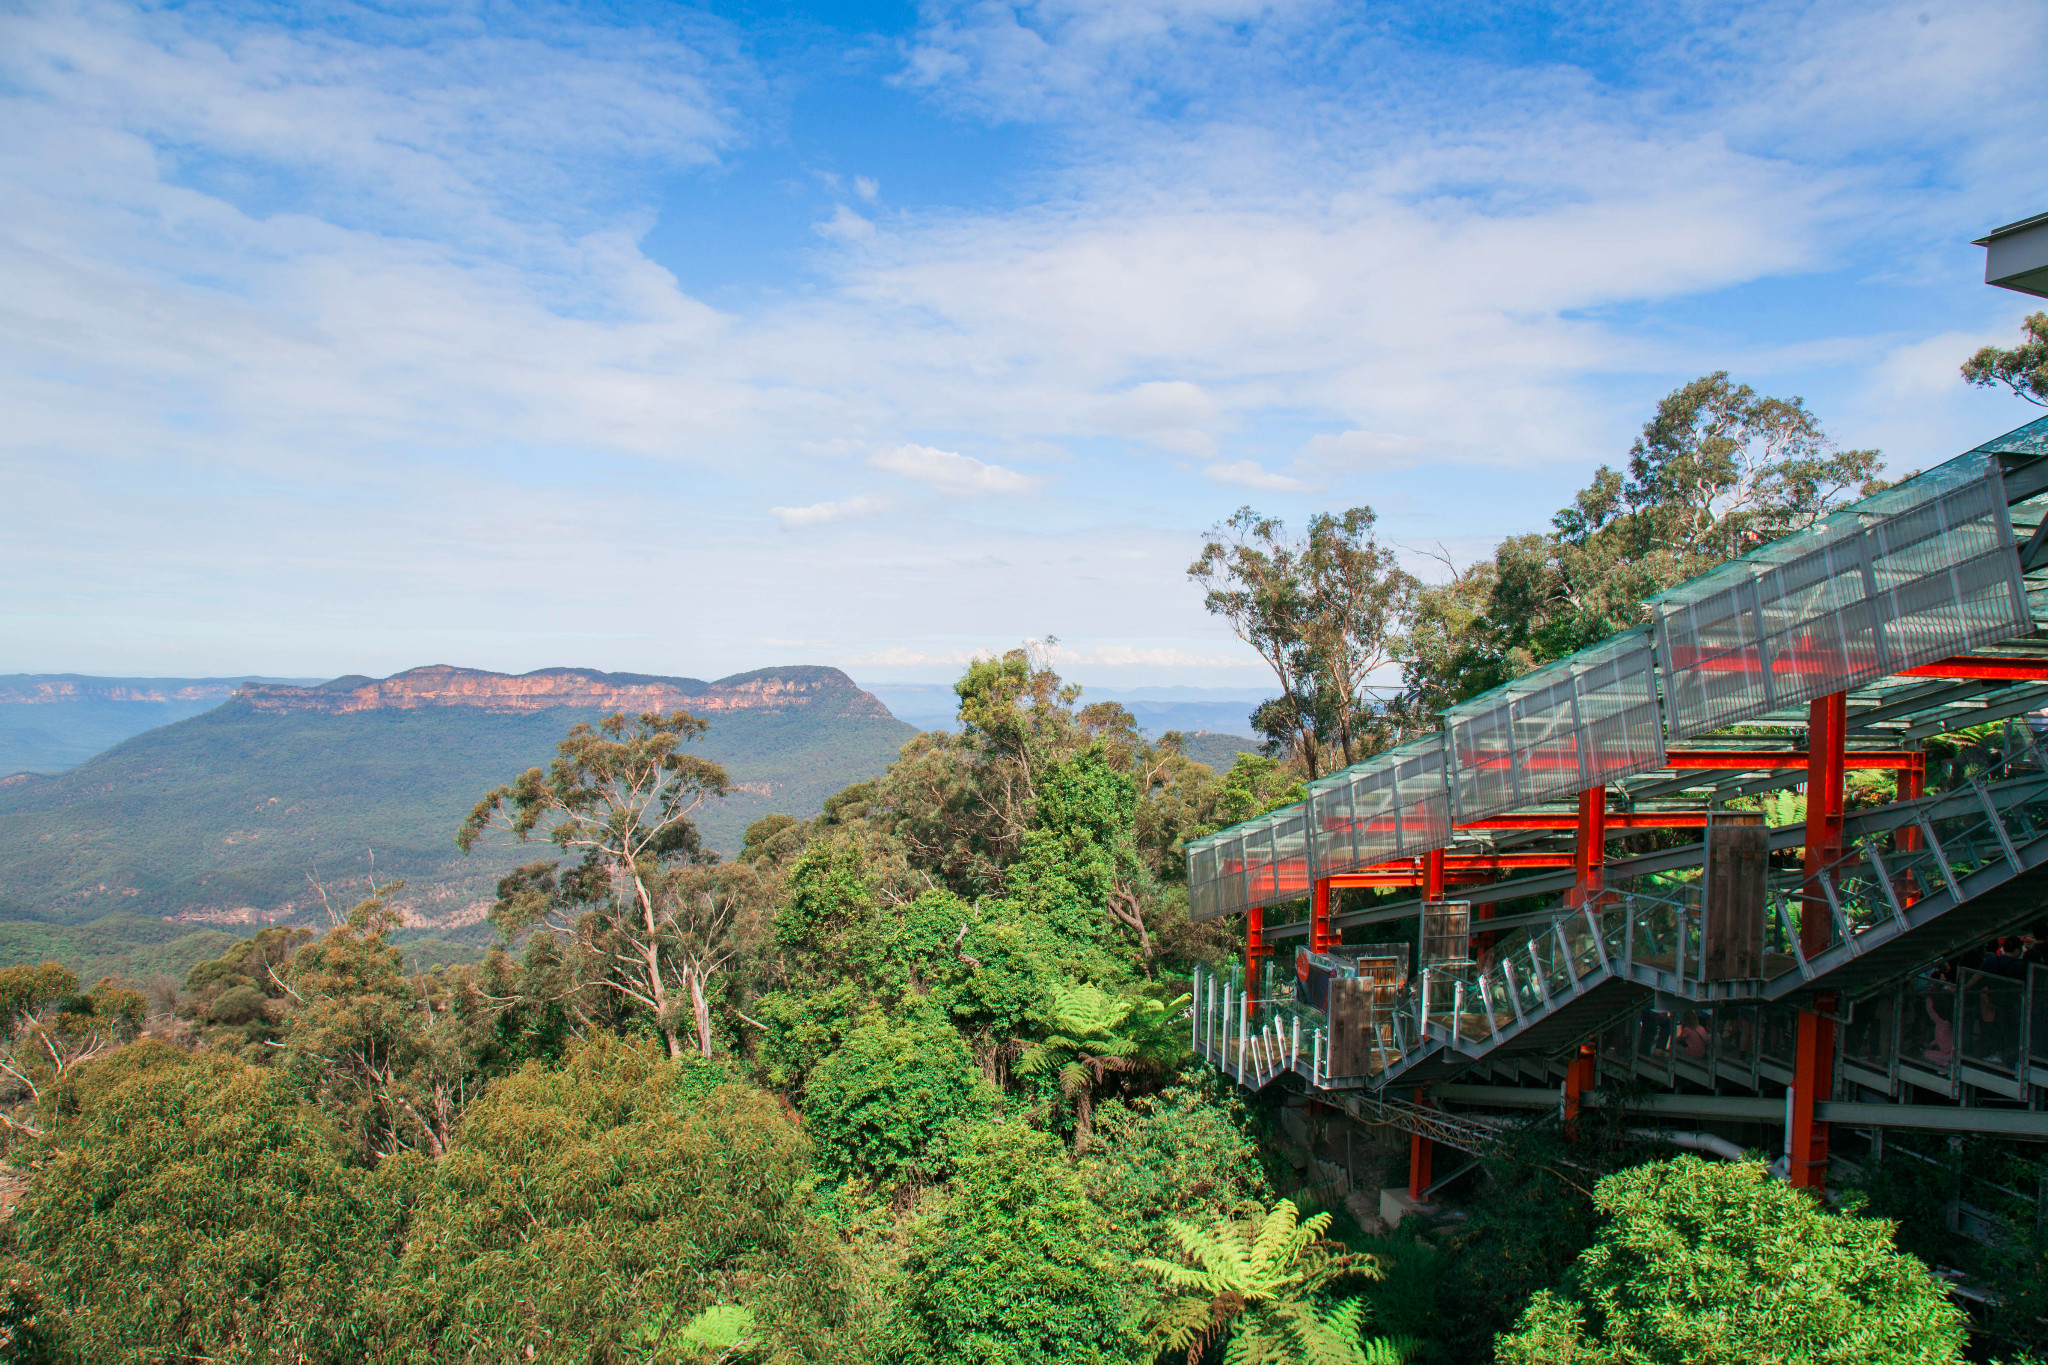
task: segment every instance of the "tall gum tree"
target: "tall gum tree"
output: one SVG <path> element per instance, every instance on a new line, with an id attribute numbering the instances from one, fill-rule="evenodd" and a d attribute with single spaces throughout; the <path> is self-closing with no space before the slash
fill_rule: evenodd
<path id="1" fill-rule="evenodd" d="M 501 880 L 491 920 L 509 936 L 544 921 L 559 933 L 573 930 L 563 917 L 578 912 L 597 913 L 606 929 L 605 944 L 619 967 L 606 975 L 607 984 L 650 1010 L 672 1058 L 682 1055 L 682 1016 L 687 1005 L 700 1055 L 711 1056 L 712 1036 L 706 980 L 724 958 L 704 945 L 723 940 L 749 898 L 720 894 L 683 870 L 708 864 L 691 816 L 709 800 L 724 796 L 731 784 L 723 767 L 683 748 L 708 730 L 708 722 L 681 711 L 665 716 L 649 712 L 631 720 L 622 713 L 572 727 L 547 769 L 533 768 L 481 799 L 456 836 L 464 852 L 492 831 L 521 843 L 540 836 L 580 860 L 564 874 L 554 862 L 532 863 Z"/>
<path id="2" fill-rule="evenodd" d="M 1545 534 L 1508 536 L 1488 558 L 1421 592 L 1404 647 L 1404 721 L 1413 728 L 1429 727 L 1445 708 L 1647 619 L 1646 599 L 1741 553 L 1810 525 L 1853 499 L 1879 490 L 1880 451 L 1838 448 L 1800 398 L 1767 397 L 1717 371 L 1685 384 L 1662 399 L 1630 449 L 1624 469 L 1602 465 Z"/>
<path id="3" fill-rule="evenodd" d="M 1395 551 L 1374 539 L 1375 514 L 1368 506 L 1312 516 L 1301 539 L 1290 537 L 1283 522 L 1245 507 L 1211 530 L 1187 574 L 1205 590 L 1205 609 L 1226 621 L 1273 669 L 1281 694 L 1254 713 L 1253 726 L 1297 757 L 1309 779 L 1377 752 L 1391 736 L 1388 709 L 1377 699 L 1370 678 L 1396 661 L 1398 643 L 1414 602 L 1417 582 L 1399 566 Z"/>

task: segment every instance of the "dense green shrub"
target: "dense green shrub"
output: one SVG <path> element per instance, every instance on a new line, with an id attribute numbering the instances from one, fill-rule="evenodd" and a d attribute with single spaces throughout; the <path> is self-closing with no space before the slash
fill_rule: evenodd
<path id="1" fill-rule="evenodd" d="M 503 1079 L 467 1111 L 450 1154 L 435 1166 L 414 1213 L 397 1284 L 387 1299 L 394 1359 L 598 1361 L 614 1360 L 624 1337 L 649 1319 L 690 1316 L 721 1303 L 751 1308 L 770 1347 L 792 1358 L 817 1358 L 831 1341 L 842 1277 L 837 1250 L 806 1215 L 799 1200 L 808 1157 L 806 1140 L 774 1099 L 751 1087 L 725 1082 L 702 1094 L 702 1065 L 673 1065 L 654 1047 L 600 1035 L 555 1067 L 534 1063 Z"/>
<path id="2" fill-rule="evenodd" d="M 18 1253 L 32 1264 L 46 1308 L 39 1324 L 78 1360 L 151 1359 L 358 1361 L 366 1354 L 361 1295 L 386 1267 L 410 1165 L 392 1162 L 375 1174 L 349 1162 L 338 1132 L 277 1077 L 222 1054 L 195 1057 L 146 1041 L 71 1074 L 49 1104 L 51 1137 L 37 1159 L 42 1170 L 14 1214 Z"/>
<path id="3" fill-rule="evenodd" d="M 1168 1218 L 1194 1219 L 1211 1207 L 1229 1208 L 1244 1202 L 1269 1203 L 1271 1191 L 1261 1150 L 1249 1131 L 1242 1101 L 1215 1083 L 1213 1071 L 1150 1096 L 1106 1104 L 1096 1112 L 1096 1154 L 1081 1168 L 1096 1202 L 1138 1231 L 1154 1254 L 1165 1254 L 1164 1225 Z"/>
<path id="4" fill-rule="evenodd" d="M 1894 1249 L 1892 1226 L 1884 1221 L 1829 1212 L 1809 1195 L 1771 1179 L 1761 1163 L 1716 1163 L 1685 1156 L 1612 1174 L 1596 1186 L 1595 1203 L 1608 1220 L 1577 1264 L 1581 1302 L 1547 1290 L 1533 1298 L 1514 1331 L 1498 1339 L 1498 1358 L 1505 1365 L 1751 1365 L 1755 1362 L 1798 1361 L 1822 1365 L 1934 1365 L 1961 1360 L 1964 1315 L 1948 1299 L 1944 1285 L 1914 1258 Z"/>
<path id="5" fill-rule="evenodd" d="M 817 1144 L 821 1167 L 834 1173 L 887 1181 L 944 1176 L 948 1132 L 960 1125 L 985 1119 L 996 1099 L 960 1036 L 937 1009 L 916 1002 L 892 1016 L 879 1015 L 862 1024 L 813 1072 L 805 1103 L 805 1120 Z"/>
<path id="6" fill-rule="evenodd" d="M 955 1178 L 913 1229 L 889 1355 L 915 1365 L 1055 1365 L 1134 1358 L 1138 1299 L 1149 1292 L 1136 1280 L 1135 1247 L 1125 1227 L 1091 1200 L 1056 1138 L 1014 1122 L 984 1126 L 964 1146 Z"/>

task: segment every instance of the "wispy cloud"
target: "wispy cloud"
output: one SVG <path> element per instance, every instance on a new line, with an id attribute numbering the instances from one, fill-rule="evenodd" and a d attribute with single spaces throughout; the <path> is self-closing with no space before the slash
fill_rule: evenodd
<path id="1" fill-rule="evenodd" d="M 1270 470 L 1249 459 L 1229 462 L 1216 462 L 1204 467 L 1202 474 L 1213 482 L 1273 492 L 1304 492 L 1313 490 L 1313 485 L 1299 479 Z"/>
<path id="2" fill-rule="evenodd" d="M 905 444 L 877 452 L 869 461 L 872 466 L 921 483 L 938 491 L 957 496 L 997 493 L 1025 493 L 1037 485 L 1030 477 L 998 464 L 989 463 L 961 454 L 923 445 Z"/>
<path id="3" fill-rule="evenodd" d="M 845 499 L 821 502 L 799 507 L 770 507 L 770 513 L 787 529 L 797 529 L 823 525 L 879 513 L 887 508 L 886 499 L 871 495 L 859 495 Z"/>

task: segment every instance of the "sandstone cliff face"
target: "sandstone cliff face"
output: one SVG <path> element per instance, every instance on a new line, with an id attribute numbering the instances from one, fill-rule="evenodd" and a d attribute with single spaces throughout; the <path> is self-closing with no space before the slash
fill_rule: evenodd
<path id="1" fill-rule="evenodd" d="M 888 718 L 887 708 L 838 669 L 810 666 L 760 670 L 707 683 L 694 679 L 558 668 L 514 675 L 437 665 L 412 669 L 381 680 L 343 678 L 314 688 L 248 683 L 235 693 L 237 703 L 259 712 L 307 711 L 331 714 L 441 706 L 468 706 L 492 711 L 527 712 L 558 708 L 598 709 L 630 713 L 685 711 L 708 717 L 739 711 L 813 709 L 837 716 Z"/>

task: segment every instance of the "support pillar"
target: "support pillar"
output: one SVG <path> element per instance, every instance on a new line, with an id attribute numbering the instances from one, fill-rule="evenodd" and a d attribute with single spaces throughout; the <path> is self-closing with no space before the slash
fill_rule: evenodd
<path id="1" fill-rule="evenodd" d="M 1903 801 L 1917 799 L 1925 793 L 1925 753 L 1912 754 L 1913 764 L 1898 773 L 1897 782 L 1898 798 Z M 1894 848 L 1901 853 L 1917 852 L 1922 847 L 1922 833 L 1916 822 L 1899 828 L 1894 834 Z M 1919 878 L 1909 869 L 1895 888 L 1903 906 L 1910 907 L 1920 898 Z"/>
<path id="2" fill-rule="evenodd" d="M 1810 957 L 1826 950 L 1836 932 L 1831 910 L 1818 873 L 1842 857 L 1846 728 L 1846 695 L 1840 692 L 1812 700 L 1809 709 L 1807 815 L 1803 870 L 1807 879 L 1803 890 L 1800 928 L 1801 950 Z M 1828 1125 L 1815 1118 L 1814 1105 L 1833 1098 L 1835 1031 L 1833 1019 L 1815 1010 L 1801 1010 L 1798 1016 L 1787 1157 L 1787 1181 L 1795 1187 L 1824 1191 L 1828 1161 Z M 1815 998 L 1816 1009 L 1832 1012 L 1837 1005 L 1832 995 Z"/>
<path id="3" fill-rule="evenodd" d="M 1846 723 L 1846 698 L 1843 692 L 1812 700 L 1809 710 L 1809 746 L 1806 833 L 1803 868 L 1806 878 L 1801 919 L 1802 950 L 1810 955 L 1825 949 L 1832 936 L 1832 919 L 1827 900 L 1816 879 L 1818 871 L 1842 858 L 1843 836 Z"/>
<path id="4" fill-rule="evenodd" d="M 1411 1133 L 1411 1143 L 1408 1192 L 1411 1199 L 1419 1203 L 1423 1201 L 1427 1190 L 1432 1182 L 1433 1144 L 1431 1140 L 1418 1134 Z M 1426 1091 L 1418 1087 L 1414 1092 L 1414 1098 L 1417 1104 L 1427 1104 Z"/>
<path id="5" fill-rule="evenodd" d="M 1802 1009 L 1798 1017 L 1791 1110 L 1792 1123 L 1788 1137 L 1788 1184 L 1821 1192 L 1825 1192 L 1829 1142 L 1828 1124 L 1814 1118 L 1814 1104 L 1832 1098 L 1836 1039 L 1834 1019 L 1822 1014 Z M 1826 1010 L 1835 1008 L 1835 996 L 1819 997 L 1815 1003 Z"/>
<path id="6" fill-rule="evenodd" d="M 1574 849 L 1574 898 L 1580 906 L 1590 905 L 1604 890 L 1607 788 L 1600 785 L 1580 791 L 1578 798 L 1578 821 Z"/>
<path id="7" fill-rule="evenodd" d="M 1413 1200 L 1421 1202 L 1432 1180 L 1433 1144 L 1429 1139 L 1411 1133 L 1409 1193 Z M 1445 896 L 1445 855 L 1443 849 L 1429 851 L 1424 857 L 1423 878 L 1423 900 L 1440 902 Z M 1425 1089 L 1416 1088 L 1413 1099 L 1419 1104 L 1427 1103 Z"/>
<path id="8" fill-rule="evenodd" d="M 1246 912 L 1246 936 L 1244 966 L 1244 1024 L 1248 1029 L 1257 1023 L 1257 1012 L 1254 1002 L 1261 988 L 1260 969 L 1268 950 L 1263 934 L 1263 908 L 1254 908 Z"/>
<path id="9" fill-rule="evenodd" d="M 1597 1057 L 1594 1046 L 1589 1043 L 1580 1045 L 1576 1055 L 1568 1066 L 1564 1087 L 1563 1116 L 1567 1125 L 1575 1124 L 1580 1112 L 1581 1096 L 1595 1086 Z"/>
<path id="10" fill-rule="evenodd" d="M 1310 951 L 1319 953 L 1327 951 L 1335 943 L 1336 937 L 1332 932 L 1329 924 L 1332 892 L 1328 879 L 1318 879 L 1313 884 L 1310 925 Z"/>

